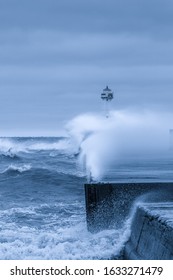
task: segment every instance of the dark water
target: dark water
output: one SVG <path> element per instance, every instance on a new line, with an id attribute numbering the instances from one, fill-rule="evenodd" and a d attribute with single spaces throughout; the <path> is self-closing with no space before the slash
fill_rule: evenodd
<path id="1" fill-rule="evenodd" d="M 80 168 L 77 157 L 68 148 L 68 140 L 61 138 L 0 138 L 0 259 L 105 259 L 109 259 L 114 255 L 118 254 L 129 234 L 130 220 L 127 220 L 123 228 L 116 228 L 109 230 L 105 230 L 96 234 L 92 234 L 87 231 L 85 216 L 84 190 L 83 186 L 87 179 L 85 173 Z M 158 156 L 154 155 L 148 155 L 142 158 L 130 157 L 116 161 L 111 167 L 106 170 L 103 180 L 108 181 L 169 181 L 173 181 L 173 158 L 171 153 L 168 152 Z"/>

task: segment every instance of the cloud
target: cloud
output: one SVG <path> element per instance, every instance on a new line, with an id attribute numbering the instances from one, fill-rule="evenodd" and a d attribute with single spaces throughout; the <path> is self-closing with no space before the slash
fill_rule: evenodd
<path id="1" fill-rule="evenodd" d="M 136 36 L 124 34 L 119 35 L 111 34 L 96 34 L 84 33 L 72 35 L 73 34 L 60 32 L 49 30 L 41 30 L 29 31 L 26 33 L 23 31 L 2 31 L 0 33 L 1 37 L 0 54 L 1 65 L 26 65 L 34 67 L 40 66 L 51 66 L 55 67 L 55 65 L 65 66 L 74 65 L 74 66 L 81 65 L 96 65 L 100 67 L 125 66 L 147 65 L 151 66 L 156 65 L 173 65 L 173 40 L 166 41 L 140 35 Z"/>
<path id="2" fill-rule="evenodd" d="M 165 36 L 169 37 L 172 27 L 172 12 L 173 4 L 171 0 L 145 0 L 107 0 L 106 2 L 102 0 L 90 0 L 86 1 L 76 0 L 71 1 L 69 0 L 60 1 L 54 0 L 32 0 L 28 1 L 18 0 L 1 0 L 0 19 L 0 24 L 1 28 L 11 28 L 11 27 L 23 29 L 50 29 L 61 30 L 71 32 L 93 32 L 134 33 L 149 33 L 158 36 Z"/>
<path id="3" fill-rule="evenodd" d="M 106 1 L 90 0 L 86 1 L 76 0 L 72 1 L 68 0 L 61 1 L 53 0 L 32 0 L 28 1 L 18 0 L 0 0 L 0 96 L 1 100 L 0 107 L 0 118 L 9 120 L 9 127 L 16 126 L 24 127 L 23 115 L 26 114 L 31 127 L 35 117 L 38 126 L 43 121 L 49 125 L 56 127 L 57 119 L 61 120 L 69 118 L 84 111 L 101 111 L 100 91 L 108 84 L 116 93 L 113 103 L 116 108 L 131 107 L 139 109 L 144 107 L 151 108 L 155 107 L 171 111 L 173 80 L 172 82 L 173 48 L 172 30 L 173 26 L 172 14 L 173 2 L 168 0 L 164 1 L 158 0 L 147 1 L 137 0 L 110 0 Z"/>

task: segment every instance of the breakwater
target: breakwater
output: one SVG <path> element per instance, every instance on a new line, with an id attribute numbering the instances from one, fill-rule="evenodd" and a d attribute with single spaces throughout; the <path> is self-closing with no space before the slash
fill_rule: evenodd
<path id="1" fill-rule="evenodd" d="M 145 204 L 145 203 L 138 206 L 134 215 L 131 228 L 131 233 L 130 237 L 128 241 L 125 245 L 124 252 L 124 259 L 136 259 L 169 260 L 173 260 L 173 203 L 151 203 Z"/>
<path id="2" fill-rule="evenodd" d="M 131 233 L 129 238 L 125 245 L 123 255 L 125 259 L 173 259 L 173 182 L 159 182 L 157 183 L 120 183 L 106 184 L 102 183 L 96 184 L 85 184 L 86 213 L 87 225 L 89 232 L 97 232 L 104 229 L 109 229 L 115 227 L 120 227 L 129 216 L 132 216 Z"/>

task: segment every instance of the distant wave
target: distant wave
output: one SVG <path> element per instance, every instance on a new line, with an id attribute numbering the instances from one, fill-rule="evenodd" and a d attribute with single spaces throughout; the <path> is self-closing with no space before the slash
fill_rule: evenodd
<path id="1" fill-rule="evenodd" d="M 0 138 L 0 155 L 3 155 L 11 157 L 12 157 L 19 154 L 18 153 L 22 152 L 26 153 L 34 151 L 39 151 L 56 150 L 60 151 L 60 150 L 64 151 L 64 150 L 68 149 L 69 145 L 68 140 L 65 138 L 56 138 L 49 142 L 46 138 Z"/>
<path id="2" fill-rule="evenodd" d="M 1 172 L 1 174 L 8 173 L 12 173 L 10 172 L 15 173 L 13 172 L 21 173 L 25 172 L 31 169 L 31 165 L 30 164 L 18 165 L 14 165 L 12 164 L 8 166 L 5 170 Z"/>
<path id="3" fill-rule="evenodd" d="M 19 159 L 20 157 L 16 154 L 14 153 L 10 150 L 6 152 L 1 152 L 0 155 L 2 158 L 13 159 Z"/>
<path id="4" fill-rule="evenodd" d="M 35 167 L 35 168 L 30 164 L 22 164 L 24 165 L 18 164 L 10 164 L 8 167 L 1 171 L 0 170 L 0 174 L 4 174 L 11 175 L 18 173 L 21 174 L 29 171 L 31 176 L 34 176 L 35 180 L 37 178 L 41 178 L 45 180 L 48 180 L 53 183 L 57 183 L 57 180 L 62 181 L 66 181 L 64 180 L 71 181 L 80 179 L 85 178 L 85 175 L 81 172 L 71 171 L 73 170 L 66 171 L 53 169 L 44 167 L 42 168 Z"/>
<path id="5" fill-rule="evenodd" d="M 34 143 L 27 146 L 27 149 L 30 150 L 34 150 L 38 151 L 45 150 L 45 151 L 50 150 L 66 150 L 68 146 L 68 141 L 66 140 L 60 140 L 58 141 L 53 143 L 39 142 Z"/>
<path id="6" fill-rule="evenodd" d="M 11 138 L 0 138 L 0 154 L 4 156 L 11 157 L 11 158 L 16 157 L 19 152 L 27 152 L 26 145 L 25 147 L 24 143 L 18 142 L 18 141 Z"/>

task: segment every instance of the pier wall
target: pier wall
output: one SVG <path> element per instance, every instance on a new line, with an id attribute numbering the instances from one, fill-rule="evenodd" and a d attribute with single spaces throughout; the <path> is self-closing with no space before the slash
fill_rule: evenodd
<path id="1" fill-rule="evenodd" d="M 138 206 L 135 214 L 133 218 L 131 229 L 131 234 L 129 239 L 125 246 L 124 253 L 124 259 L 135 260 L 135 259 L 152 260 L 173 260 L 173 203 L 166 203 L 162 204 L 156 203 L 155 205 L 151 204 Z"/>

